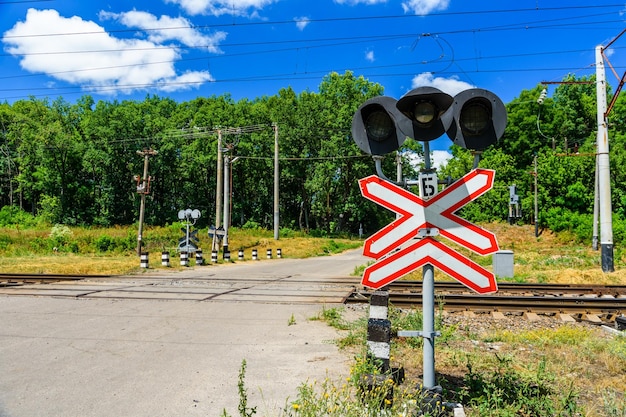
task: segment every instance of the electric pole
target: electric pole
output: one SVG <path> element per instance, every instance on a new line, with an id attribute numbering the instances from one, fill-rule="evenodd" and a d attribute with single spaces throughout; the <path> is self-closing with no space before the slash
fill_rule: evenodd
<path id="1" fill-rule="evenodd" d="M 145 198 L 147 194 L 149 194 L 150 183 L 151 177 L 148 176 L 149 157 L 159 154 L 158 152 L 149 148 L 137 152 L 137 154 L 144 157 L 144 166 L 143 175 L 141 178 L 137 177 L 137 192 L 141 197 L 139 220 L 137 254 L 141 257 L 142 247 L 142 238 L 144 218 L 145 208 Z"/>
<path id="2" fill-rule="evenodd" d="M 610 170 L 607 116 L 606 78 L 603 55 L 603 47 L 600 45 L 596 47 L 596 74 L 597 114 L 597 162 L 599 189 L 599 196 L 600 234 L 601 264 L 603 272 L 614 272 L 613 251 L 612 210 L 611 200 Z"/>
<path id="3" fill-rule="evenodd" d="M 273 214 L 274 228 L 274 239 L 277 240 L 279 239 L 279 179 L 280 174 L 279 167 L 279 156 L 278 133 L 278 127 L 277 123 L 273 123 L 272 126 L 274 133 L 274 198 Z"/>
<path id="4" fill-rule="evenodd" d="M 216 204 L 215 225 L 216 231 L 221 225 L 221 217 L 223 208 L 222 204 L 223 188 L 223 177 L 222 142 L 222 130 L 218 128 L 217 131 L 218 138 L 217 145 L 217 167 L 216 190 Z M 217 240 L 214 240 L 212 250 L 216 251 L 219 249 Z"/>

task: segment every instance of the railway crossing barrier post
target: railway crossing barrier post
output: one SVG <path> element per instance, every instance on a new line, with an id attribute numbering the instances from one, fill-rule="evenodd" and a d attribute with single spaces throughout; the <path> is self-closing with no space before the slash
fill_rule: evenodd
<path id="1" fill-rule="evenodd" d="M 366 374 L 361 377 L 361 387 L 366 391 L 370 391 L 376 388 L 382 387 L 387 390 L 385 397 L 385 401 L 381 406 L 391 406 L 393 398 L 393 386 L 400 383 L 404 380 L 404 368 L 391 368 L 390 361 L 391 323 L 388 317 L 389 292 L 385 290 L 380 290 L 374 292 L 370 298 L 370 305 L 367 334 L 368 359 L 373 361 L 379 370 L 379 374 Z"/>
<path id="2" fill-rule="evenodd" d="M 211 255 L 211 262 L 213 263 L 217 263 L 218 261 L 218 251 L 216 250 L 212 250 Z"/>
<path id="3" fill-rule="evenodd" d="M 226 246 L 224 246 L 223 253 L 223 258 L 224 262 L 230 262 L 231 258 L 230 254 L 230 250 L 228 250 Z"/>
<path id="4" fill-rule="evenodd" d="M 168 251 L 163 251 L 161 255 L 162 266 L 169 267 L 170 267 L 170 255 Z"/>
<path id="5" fill-rule="evenodd" d="M 272 259 L 272 250 L 273 249 L 269 248 L 266 250 L 267 258 L 268 259 Z"/>
<path id="6" fill-rule="evenodd" d="M 203 257 L 203 253 L 201 249 L 197 249 L 195 253 L 195 264 L 198 265 L 203 265 L 204 263 Z"/>
<path id="7" fill-rule="evenodd" d="M 142 252 L 140 256 L 140 266 L 145 269 L 149 268 L 149 253 L 147 252 Z"/>
<path id="8" fill-rule="evenodd" d="M 252 260 L 258 260 L 258 253 L 257 249 L 253 249 L 252 252 Z"/>
<path id="9" fill-rule="evenodd" d="M 238 252 L 238 259 L 239 261 L 243 261 L 244 259 L 244 251 L 243 249 L 239 249 Z"/>
<path id="10" fill-rule="evenodd" d="M 185 267 L 189 265 L 188 254 L 188 252 L 182 251 L 180 253 L 180 265 Z"/>
<path id="11" fill-rule="evenodd" d="M 277 258 L 280 258 L 278 259 L 282 258 L 282 250 L 283 249 L 279 248 L 277 250 Z"/>

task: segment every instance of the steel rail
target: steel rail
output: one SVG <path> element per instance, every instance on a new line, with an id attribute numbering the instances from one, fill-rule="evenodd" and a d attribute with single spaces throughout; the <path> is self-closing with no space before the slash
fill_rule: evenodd
<path id="1" fill-rule="evenodd" d="M 520 313 L 531 312 L 546 314 L 566 313 L 571 314 L 615 314 L 626 313 L 626 286 L 620 286 L 549 284 L 499 284 L 499 293 L 484 295 L 472 293 L 460 284 L 454 283 L 438 283 L 436 285 L 439 306 L 445 311 L 465 311 L 486 312 L 495 311 L 511 313 L 516 312 Z M 400 307 L 416 307 L 422 305 L 421 283 L 417 281 L 403 281 L 394 283 L 387 287 L 390 294 L 390 303 Z M 372 294 L 368 291 L 356 291 L 348 298 L 347 303 L 359 303 L 366 302 Z"/>
<path id="2" fill-rule="evenodd" d="M 20 273 L 0 273 L 0 287 L 17 286 L 25 284 L 42 284 L 66 281 L 77 281 L 92 278 L 107 278 L 111 275 L 93 275 L 71 274 L 42 274 Z"/>
<path id="3" fill-rule="evenodd" d="M 622 295 L 626 295 L 626 286 L 622 285 L 579 284 L 530 283 L 520 283 L 498 282 L 498 293 L 510 294 L 515 293 L 560 294 L 587 294 L 610 295 L 618 296 Z M 455 292 L 470 293 L 474 293 L 463 285 L 457 282 L 441 282 L 437 281 L 435 284 L 435 290 L 447 293 Z M 388 289 L 394 291 L 421 291 L 421 281 L 396 281 L 387 286 Z"/>

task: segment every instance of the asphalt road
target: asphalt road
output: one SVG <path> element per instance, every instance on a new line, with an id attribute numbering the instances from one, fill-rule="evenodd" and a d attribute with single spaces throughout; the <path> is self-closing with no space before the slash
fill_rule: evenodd
<path id="1" fill-rule="evenodd" d="M 359 277 L 349 277 L 356 266 L 367 262 L 358 249 L 342 255 L 304 260 L 280 259 L 238 263 L 233 265 L 192 267 L 182 272 L 148 272 L 141 275 L 50 286 L 44 291 L 41 286 L 30 286 L 0 295 L 0 417 L 61 416 L 65 417 L 116 416 L 222 416 L 224 409 L 231 416 L 238 416 L 238 376 L 243 360 L 247 363 L 245 383 L 248 390 L 248 407 L 257 407 L 257 416 L 277 416 L 290 399 L 295 399 L 298 386 L 307 380 L 346 377 L 351 358 L 332 343 L 338 336 L 337 331 L 318 321 L 309 320 L 325 307 L 335 307 L 352 285 L 358 285 Z"/>

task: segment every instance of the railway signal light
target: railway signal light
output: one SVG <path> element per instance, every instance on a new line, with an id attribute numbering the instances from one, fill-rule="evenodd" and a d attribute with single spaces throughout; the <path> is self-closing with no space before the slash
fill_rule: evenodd
<path id="1" fill-rule="evenodd" d="M 410 137 L 419 141 L 428 141 L 436 139 L 442 136 L 446 130 L 441 117 L 450 107 L 453 102 L 453 98 L 449 95 L 433 87 L 419 87 L 412 90 L 406 94 L 397 102 L 396 106 L 400 112 L 412 121 L 411 131 L 405 133 Z"/>
<path id="2" fill-rule="evenodd" d="M 442 117 L 443 124 L 448 126 L 446 133 L 455 144 L 467 149 L 481 151 L 494 144 L 503 136 L 507 121 L 507 114 L 506 109 L 501 99 L 491 92 L 483 89 L 470 89 L 461 92 L 454 97 L 454 102 L 448 111 Z"/>
<path id="3" fill-rule="evenodd" d="M 469 89 L 461 92 L 453 97 L 433 87 L 419 87 L 406 94 L 399 100 L 384 96 L 376 97 L 368 100 L 360 106 L 353 116 L 352 135 L 355 142 L 360 149 L 371 155 L 383 155 L 397 150 L 404 142 L 406 137 L 425 142 L 439 138 L 445 133 L 456 144 L 467 149 L 481 151 L 494 144 L 502 137 L 507 123 L 506 109 L 500 98 L 491 92 L 483 89 Z"/>
<path id="4" fill-rule="evenodd" d="M 405 132 L 410 131 L 411 125 L 411 121 L 399 111 L 396 107 L 397 100 L 386 96 L 379 96 L 368 100 L 360 106 L 353 116 L 352 129 L 352 135 L 355 142 L 362 151 L 371 155 L 383 155 L 397 150 L 404 142 L 406 138 Z"/>

